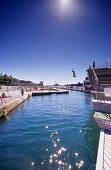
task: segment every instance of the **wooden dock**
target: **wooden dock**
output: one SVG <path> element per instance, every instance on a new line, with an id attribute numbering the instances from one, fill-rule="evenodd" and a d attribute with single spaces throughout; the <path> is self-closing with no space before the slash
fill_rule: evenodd
<path id="1" fill-rule="evenodd" d="M 46 95 L 59 94 L 69 94 L 69 90 L 60 90 L 56 91 L 52 90 L 54 91 L 34 91 L 32 92 L 32 96 L 35 96 Z"/>
<path id="2" fill-rule="evenodd" d="M 100 134 L 99 144 L 97 157 L 96 170 L 111 170 L 111 131 L 103 130 L 102 131 L 101 129 Z"/>

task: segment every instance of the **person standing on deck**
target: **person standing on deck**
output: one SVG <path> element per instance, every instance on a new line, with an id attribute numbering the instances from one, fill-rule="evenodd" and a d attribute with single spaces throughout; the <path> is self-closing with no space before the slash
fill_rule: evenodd
<path id="1" fill-rule="evenodd" d="M 21 92 L 22 97 L 24 94 L 24 89 L 22 87 Z"/>
<path id="2" fill-rule="evenodd" d="M 95 68 L 95 61 L 93 61 L 93 68 Z"/>

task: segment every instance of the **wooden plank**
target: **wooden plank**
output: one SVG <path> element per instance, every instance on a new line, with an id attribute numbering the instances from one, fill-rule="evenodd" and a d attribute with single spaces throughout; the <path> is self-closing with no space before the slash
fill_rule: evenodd
<path id="1" fill-rule="evenodd" d="M 104 168 L 107 170 L 111 170 L 111 169 L 105 161 L 104 162 Z"/>
<path id="2" fill-rule="evenodd" d="M 110 170 L 111 170 L 111 161 L 106 155 L 105 153 L 104 155 L 104 160 L 110 168 Z"/>
<path id="3" fill-rule="evenodd" d="M 97 157 L 96 168 L 96 170 L 103 170 L 103 159 L 104 145 L 104 131 L 100 131 L 100 135 L 99 144 Z"/>
<path id="4" fill-rule="evenodd" d="M 109 151 L 104 148 L 104 153 L 110 160 L 111 162 L 111 153 L 107 152 Z"/>
<path id="5" fill-rule="evenodd" d="M 105 137 L 105 141 L 106 141 L 110 144 L 111 144 L 111 140 L 108 139 L 110 138 Z"/>
<path id="6" fill-rule="evenodd" d="M 106 163 L 110 168 L 111 169 L 110 163 L 111 165 L 110 161 L 106 155 L 104 155 L 104 162 L 106 162 Z"/>
<path id="7" fill-rule="evenodd" d="M 109 140 L 111 143 L 111 138 L 107 135 L 104 137 Z"/>
<path id="8" fill-rule="evenodd" d="M 108 143 L 111 144 L 111 139 L 110 141 L 107 137 L 105 138 Z"/>
<path id="9" fill-rule="evenodd" d="M 108 146 L 108 145 L 105 144 L 104 149 L 106 149 L 109 153 L 110 155 L 111 151 Z"/>
<path id="10" fill-rule="evenodd" d="M 111 147 L 107 141 L 105 141 L 105 146 L 107 146 L 110 153 L 111 153 Z"/>
<path id="11" fill-rule="evenodd" d="M 105 131 L 105 135 L 104 138 L 105 136 L 104 141 L 104 169 L 107 170 L 111 170 L 111 136 L 110 131 Z"/>
<path id="12" fill-rule="evenodd" d="M 106 143 L 111 150 L 111 142 L 109 142 L 106 138 L 105 143 L 105 145 Z"/>

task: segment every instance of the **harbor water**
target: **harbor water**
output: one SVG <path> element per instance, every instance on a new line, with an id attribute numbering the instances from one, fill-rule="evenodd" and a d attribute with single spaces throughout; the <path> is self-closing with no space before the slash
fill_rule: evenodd
<path id="1" fill-rule="evenodd" d="M 95 122 L 93 118 L 94 113 L 91 101 L 92 101 L 91 95 L 88 93 L 72 91 L 68 94 L 54 95 L 40 96 L 32 97 L 20 105 L 8 114 L 6 118 L 0 119 L 0 170 L 66 170 L 70 169 L 75 170 L 81 169 L 82 170 L 95 170 L 98 145 L 99 137 L 99 129 Z"/>

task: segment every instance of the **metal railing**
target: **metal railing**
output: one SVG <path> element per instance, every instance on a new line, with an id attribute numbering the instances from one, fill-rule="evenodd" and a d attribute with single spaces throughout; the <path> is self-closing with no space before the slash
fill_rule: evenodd
<path id="1" fill-rule="evenodd" d="M 108 59 L 101 64 L 97 64 L 95 65 L 95 69 L 98 68 L 111 68 L 111 59 Z M 91 66 L 92 69 L 93 67 L 93 65 L 89 65 Z"/>
<path id="2" fill-rule="evenodd" d="M 92 66 L 92 70 L 94 75 L 94 80 L 97 86 L 98 86 L 98 82 L 99 82 L 95 71 L 93 67 Z"/>

